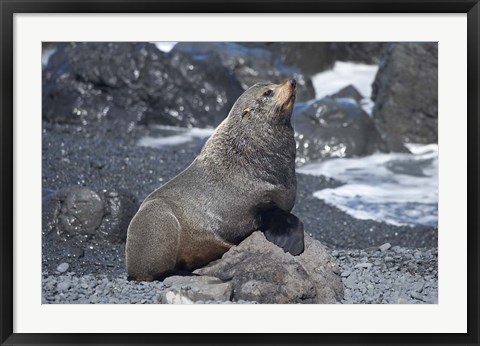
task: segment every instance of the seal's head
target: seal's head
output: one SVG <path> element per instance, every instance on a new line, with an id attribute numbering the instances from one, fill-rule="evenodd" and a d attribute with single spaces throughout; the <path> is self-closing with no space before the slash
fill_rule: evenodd
<path id="1" fill-rule="evenodd" d="M 296 81 L 292 79 L 279 84 L 265 83 L 255 84 L 243 93 L 235 103 L 226 119 L 219 125 L 215 132 L 206 143 L 197 160 L 211 167 L 212 171 L 226 171 L 230 166 L 234 170 L 244 170 L 249 177 L 254 176 L 272 183 L 287 184 L 294 179 L 295 149 L 294 131 L 290 122 L 296 95 Z M 222 173 L 221 175 L 215 174 L 216 178 L 226 175 Z"/>
<path id="2" fill-rule="evenodd" d="M 280 84 L 264 83 L 258 83 L 251 87 L 242 94 L 233 107 L 229 117 L 239 117 L 243 118 L 260 117 L 269 122 L 275 123 L 290 124 L 290 119 L 292 112 L 296 94 L 296 80 L 287 80 Z"/>

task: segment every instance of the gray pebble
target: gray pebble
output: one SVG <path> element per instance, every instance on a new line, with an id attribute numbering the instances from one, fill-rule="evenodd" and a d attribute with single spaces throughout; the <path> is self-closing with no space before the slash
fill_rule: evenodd
<path id="1" fill-rule="evenodd" d="M 397 247 L 393 250 L 381 252 L 377 247 L 372 249 L 356 250 L 339 250 L 339 256 L 336 260 L 341 272 L 351 272 L 350 277 L 343 276 L 342 281 L 344 285 L 344 295 L 342 303 L 347 304 L 358 303 L 385 304 L 402 304 L 435 303 L 438 299 L 437 256 L 432 250 L 412 249 Z M 417 264 L 413 256 L 416 251 L 417 257 L 421 256 L 423 263 Z M 374 264 L 367 270 L 357 270 L 364 268 L 363 263 Z M 413 298 L 410 292 L 418 292 L 413 294 Z M 430 273 L 427 268 L 433 269 Z M 395 266 L 391 267 L 394 261 Z"/>
<path id="2" fill-rule="evenodd" d="M 380 251 L 382 252 L 386 251 L 391 248 L 391 244 L 390 243 L 386 243 L 380 246 L 379 247 Z"/>
<path id="3" fill-rule="evenodd" d="M 347 277 L 351 275 L 351 271 L 347 270 L 345 272 L 344 270 L 341 274 L 341 277 Z"/>
<path id="4" fill-rule="evenodd" d="M 67 291 L 71 286 L 71 285 L 70 281 L 62 281 L 57 284 L 57 290 L 60 292 Z"/>
<path id="5" fill-rule="evenodd" d="M 372 267 L 372 263 L 364 262 L 360 263 L 359 263 L 353 267 L 356 269 L 361 268 L 363 268 L 368 269 Z"/>
<path id="6" fill-rule="evenodd" d="M 421 293 L 422 292 L 425 285 L 425 283 L 423 282 L 417 282 L 414 286 L 414 290 L 417 292 Z"/>
<path id="7" fill-rule="evenodd" d="M 63 273 L 67 271 L 69 267 L 69 264 L 64 262 L 65 263 L 61 263 L 57 268 L 57 271 L 61 273 Z"/>
<path id="8" fill-rule="evenodd" d="M 424 301 L 422 300 L 424 300 L 422 296 L 419 292 L 414 291 L 413 290 L 410 294 L 411 297 L 416 299 Z"/>
<path id="9" fill-rule="evenodd" d="M 343 281 L 345 286 L 348 288 L 352 289 L 356 289 L 357 287 L 357 285 L 355 281 L 350 278 L 352 277 L 350 277 L 348 278 Z"/>
<path id="10" fill-rule="evenodd" d="M 53 281 L 49 281 L 45 283 L 44 284 L 44 290 L 50 291 L 54 289 L 56 285 L 55 281 L 51 280 Z"/>

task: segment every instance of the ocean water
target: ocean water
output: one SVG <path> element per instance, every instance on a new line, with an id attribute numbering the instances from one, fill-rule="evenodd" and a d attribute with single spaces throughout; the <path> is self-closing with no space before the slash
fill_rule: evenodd
<path id="1" fill-rule="evenodd" d="M 44 49 L 42 52 L 42 68 L 46 66 L 47 65 L 49 60 L 51 56 L 55 53 L 56 49 L 55 47 L 51 47 Z"/>
<path id="2" fill-rule="evenodd" d="M 314 196 L 344 211 L 357 219 L 369 219 L 386 222 L 395 225 L 420 225 L 437 227 L 438 219 L 438 148 L 436 144 L 424 145 L 408 144 L 412 154 L 406 154 L 392 153 L 388 154 L 380 153 L 360 158 L 342 158 L 310 163 L 297 169 L 297 173 L 331 177 L 345 184 L 341 186 L 312 192 Z"/>
<path id="3" fill-rule="evenodd" d="M 360 93 L 364 97 L 361 102 L 362 108 L 370 115 L 374 104 L 371 99 L 372 88 L 371 87 L 378 69 L 378 65 L 371 65 L 337 61 L 332 69 L 317 74 L 312 77 L 312 83 L 315 89 L 316 99 L 320 99 L 324 97 L 335 93 L 348 85 L 353 85 Z"/>
<path id="4" fill-rule="evenodd" d="M 438 223 L 438 145 L 434 144 L 428 145 L 406 144 L 412 154 L 402 154 L 392 153 L 388 154 L 378 153 L 370 156 L 358 158 L 341 158 L 308 164 L 297 169 L 298 173 L 329 176 L 345 184 L 337 188 L 314 191 L 313 195 L 329 204 L 337 207 L 352 216 L 359 219 L 369 219 L 386 222 L 395 225 L 420 225 L 437 227 Z M 364 110 L 371 115 L 374 104 L 371 99 L 372 85 L 379 66 L 344 62 L 336 62 L 331 70 L 318 73 L 312 77 L 317 99 L 334 93 L 348 85 L 353 85 L 364 97 L 361 103 Z"/>

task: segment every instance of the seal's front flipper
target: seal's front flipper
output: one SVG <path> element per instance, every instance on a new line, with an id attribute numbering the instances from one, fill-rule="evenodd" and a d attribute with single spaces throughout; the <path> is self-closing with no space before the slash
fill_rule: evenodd
<path id="1" fill-rule="evenodd" d="M 279 209 L 274 209 L 265 212 L 260 215 L 262 228 L 267 239 L 268 240 L 280 247 L 285 251 L 295 256 L 301 254 L 304 250 L 304 230 L 303 223 L 294 215 Z"/>

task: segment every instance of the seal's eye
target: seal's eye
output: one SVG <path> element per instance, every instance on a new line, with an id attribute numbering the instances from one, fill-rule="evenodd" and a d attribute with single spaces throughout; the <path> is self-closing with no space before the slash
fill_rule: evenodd
<path id="1" fill-rule="evenodd" d="M 273 94 L 273 90 L 266 90 L 268 91 L 264 92 L 263 96 L 266 97 L 271 97 Z"/>

